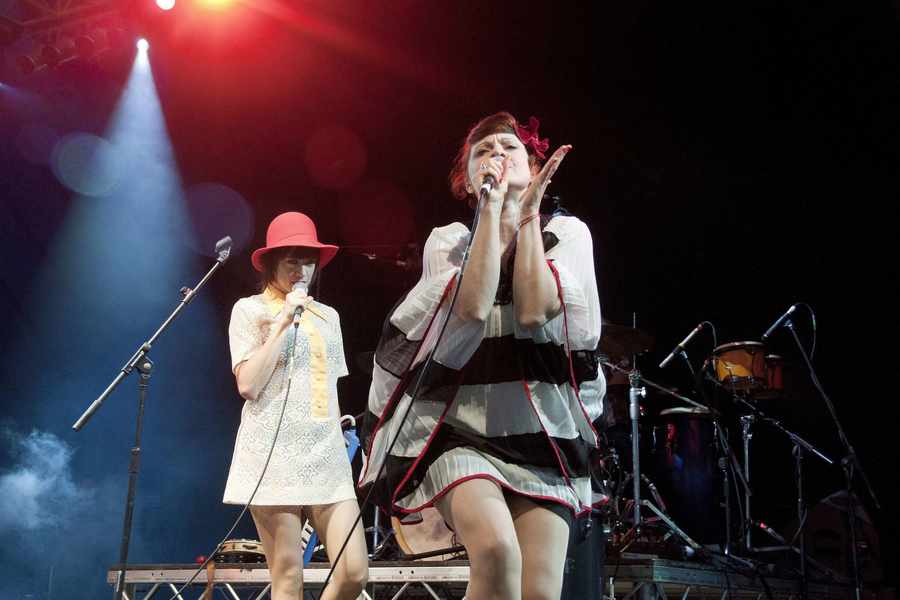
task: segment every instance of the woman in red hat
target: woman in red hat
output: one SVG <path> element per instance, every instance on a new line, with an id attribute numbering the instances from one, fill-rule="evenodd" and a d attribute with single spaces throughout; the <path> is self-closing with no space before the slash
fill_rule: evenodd
<path id="1" fill-rule="evenodd" d="M 480 187 L 490 175 L 494 185 L 478 208 L 480 220 L 474 235 L 461 222 L 434 229 L 425 244 L 422 278 L 388 316 L 376 354 L 367 420 L 378 424 L 366 434 L 368 463 L 360 482 L 375 484 L 388 510 L 406 515 L 435 507 L 467 550 L 471 565 L 467 599 L 560 598 L 570 524 L 593 503 L 588 459 L 599 443 L 592 423 L 601 413 L 605 381 L 595 358 L 601 321 L 590 231 L 582 221 L 566 214 L 543 215 L 538 210 L 550 179 L 571 147 L 563 145 L 547 158 L 548 141 L 539 137 L 537 118 L 522 126 L 507 112 L 482 118 L 468 133 L 450 176 L 454 194 L 475 206 Z M 470 259 L 460 281 L 462 257 L 471 238 Z M 452 312 L 449 305 L 457 284 L 460 288 Z M 425 357 L 434 349 L 434 361 L 426 367 Z M 414 382 L 428 369 L 417 390 Z M 440 344 L 435 342 L 446 320 Z"/>
<path id="2" fill-rule="evenodd" d="M 240 394 L 245 400 L 223 501 L 229 504 L 248 504 L 261 540 L 271 575 L 273 600 L 299 600 L 302 596 L 301 509 L 325 544 L 332 562 L 359 513 L 352 473 L 341 430 L 336 381 L 347 374 L 339 317 L 334 309 L 308 296 L 305 291 L 337 252 L 339 247 L 319 242 L 313 221 L 300 212 L 287 212 L 276 217 L 269 226 L 265 246 L 252 253 L 252 264 L 262 277 L 262 293 L 239 299 L 233 307 L 229 330 L 232 367 Z M 366 583 L 368 571 L 367 550 L 362 528 L 357 526 L 322 598 L 356 598 Z M 288 357 L 296 326 L 293 368 L 290 373 Z M 296 325 L 294 315 L 298 306 L 304 309 Z"/>

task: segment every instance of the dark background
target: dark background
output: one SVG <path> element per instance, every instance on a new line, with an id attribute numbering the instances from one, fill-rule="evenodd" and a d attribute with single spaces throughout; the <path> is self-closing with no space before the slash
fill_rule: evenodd
<path id="1" fill-rule="evenodd" d="M 316 2 L 233 7 L 202 19 L 134 7 L 128 13 L 133 29 L 151 39 L 150 63 L 182 185 L 216 181 L 238 191 L 251 207 L 252 235 L 153 350 L 156 366 L 147 413 L 132 562 L 189 562 L 215 545 L 237 511 L 220 503 L 241 407 L 229 370 L 226 332 L 231 305 L 256 286 L 248 252 L 263 243 L 267 222 L 284 210 L 302 210 L 318 222 L 320 238 L 346 247 L 323 274 L 319 298 L 340 310 L 351 374 L 341 387 L 343 412 L 362 412 L 369 382 L 354 359 L 373 348 L 385 312 L 419 276 L 414 256 L 432 227 L 472 217 L 468 209 L 450 196 L 445 176 L 467 128 L 480 117 L 505 108 L 524 120 L 534 113 L 552 146 L 574 144 L 550 189 L 591 228 L 604 319 L 637 325 L 657 338 L 657 347 L 639 362 L 649 378 L 684 390 L 691 385 L 681 364 L 660 372 L 653 366 L 701 319 L 715 323 L 720 343 L 756 339 L 793 301 L 809 302 L 819 324 L 815 365 L 883 505 L 882 513 L 867 505 L 877 525 L 888 570 L 896 563 L 896 448 L 894 334 L 896 166 L 900 148 L 898 9 L 889 3 L 582 3 Z M 49 168 L 24 160 L 18 138 L 25 123 L 44 122 L 61 134 L 80 130 L 104 136 L 134 58 L 126 51 L 90 64 L 75 64 L 30 78 L 0 77 L 46 108 L 31 112 L 0 87 L 0 257 L 0 326 L 4 505 L 3 529 L 23 542 L 0 556 L 13 597 L 93 597 L 105 592 L 104 569 L 116 560 L 128 452 L 133 436 L 135 381 L 129 378 L 80 434 L 69 427 L 175 304 L 180 285 L 194 285 L 212 261 L 150 223 L 156 198 L 148 194 L 126 209 L 114 197 L 88 198 L 63 188 Z M 771 409 L 834 458 L 844 454 L 823 402 L 811 388 L 790 336 L 782 329 L 769 346 L 789 362 L 790 397 Z M 785 442 L 770 430 L 757 435 L 757 513 L 782 529 L 789 527 L 794 499 L 791 455 Z M 807 494 L 813 503 L 843 486 L 841 471 L 808 460 Z M 216 227 L 218 217 L 190 204 L 186 221 L 214 238 L 232 232 Z M 708 356 L 713 343 L 705 333 L 690 347 L 695 363 Z M 805 344 L 812 340 L 808 315 L 800 312 L 796 324 Z M 103 208 L 103 219 L 75 219 L 86 207 Z M 256 537 L 248 519 L 233 537 Z M 50 472 L 53 484 L 41 491 L 40 474 Z M 651 412 L 665 402 L 649 398 Z"/>

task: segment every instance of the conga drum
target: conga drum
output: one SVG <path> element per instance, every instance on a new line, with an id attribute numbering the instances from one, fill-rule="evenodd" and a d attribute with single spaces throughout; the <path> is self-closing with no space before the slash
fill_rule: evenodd
<path id="1" fill-rule="evenodd" d="M 750 341 L 723 344 L 715 348 L 709 360 L 716 378 L 725 388 L 735 391 L 748 392 L 764 389 L 767 384 L 767 370 L 763 343 Z"/>
<path id="2" fill-rule="evenodd" d="M 419 512 L 417 516 L 402 519 L 395 516 L 391 517 L 395 537 L 400 548 L 406 556 L 410 556 L 440 550 L 449 549 L 456 546 L 454 535 L 447 527 L 437 509 L 429 507 Z M 454 558 L 456 553 L 449 552 L 421 559 L 423 560 L 443 561 Z"/>
<path id="3" fill-rule="evenodd" d="M 651 465 L 651 477 L 665 502 L 668 513 L 677 525 L 692 538 L 700 544 L 718 543 L 724 540 L 724 517 L 719 506 L 721 475 L 718 471 L 715 427 L 710 413 L 707 409 L 678 407 L 659 411 L 654 428 L 654 447 Z"/>

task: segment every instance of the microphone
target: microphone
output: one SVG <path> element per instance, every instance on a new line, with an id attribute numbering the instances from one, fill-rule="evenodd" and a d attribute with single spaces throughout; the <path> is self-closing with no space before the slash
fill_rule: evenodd
<path id="1" fill-rule="evenodd" d="M 231 236 L 226 236 L 216 242 L 215 251 L 218 257 L 218 262 L 225 262 L 229 257 L 233 242 Z"/>
<path id="2" fill-rule="evenodd" d="M 774 333 L 774 331 L 782 325 L 798 307 L 798 304 L 793 304 L 789 309 L 774 322 L 762 336 L 761 340 L 764 341 Z"/>
<path id="3" fill-rule="evenodd" d="M 483 180 L 480 188 L 479 197 L 483 198 L 489 195 L 496 183 L 495 177 L 491 174 L 487 174 Z M 490 160 L 498 163 L 502 163 L 504 157 L 494 156 Z"/>
<path id="4" fill-rule="evenodd" d="M 702 322 L 696 327 L 678 344 L 675 347 L 663 361 L 659 365 L 660 369 L 664 368 L 680 353 L 684 351 L 684 346 L 690 342 L 692 338 L 702 330 L 705 326 L 707 322 Z"/>
<path id="5" fill-rule="evenodd" d="M 292 287 L 292 291 L 302 291 L 305 295 L 308 291 L 308 283 L 304 281 L 297 281 Z M 299 326 L 299 322 L 305 307 L 301 305 L 296 307 L 293 319 L 293 323 L 294 327 Z"/>

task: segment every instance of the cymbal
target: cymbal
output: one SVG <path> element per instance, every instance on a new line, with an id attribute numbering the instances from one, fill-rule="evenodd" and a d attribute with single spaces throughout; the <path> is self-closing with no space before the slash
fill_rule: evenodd
<path id="1" fill-rule="evenodd" d="M 625 357 L 651 350 L 655 343 L 653 336 L 638 329 L 613 323 L 603 323 L 598 351 L 611 357 Z"/>

